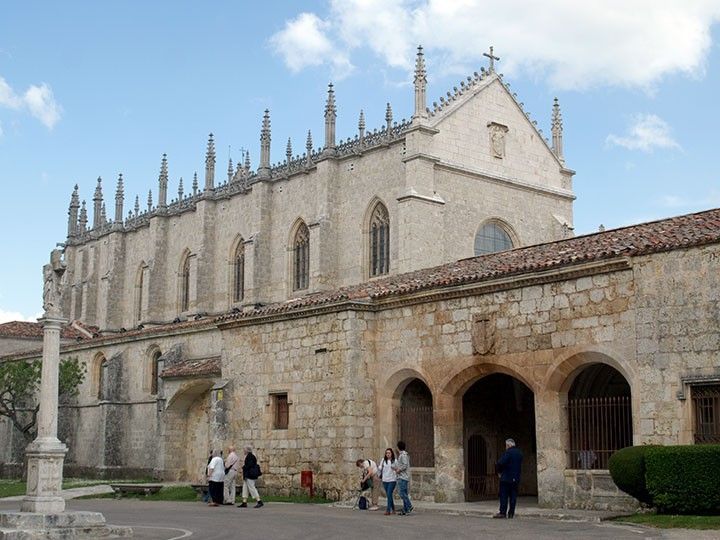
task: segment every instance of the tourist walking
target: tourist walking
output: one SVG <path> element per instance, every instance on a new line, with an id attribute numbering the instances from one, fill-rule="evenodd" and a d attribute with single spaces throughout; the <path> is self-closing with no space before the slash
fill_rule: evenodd
<path id="1" fill-rule="evenodd" d="M 381 481 L 378 475 L 378 468 L 376 462 L 371 459 L 358 459 L 356 462 L 356 466 L 362 470 L 361 487 L 365 485 L 371 489 L 371 506 L 367 509 L 374 511 L 379 509 L 378 505 L 380 490 L 380 483 Z"/>
<path id="2" fill-rule="evenodd" d="M 395 514 L 395 507 L 393 498 L 393 494 L 397 483 L 397 474 L 393 467 L 396 463 L 395 453 L 392 448 L 387 448 L 383 460 L 381 461 L 379 475 L 382 480 L 384 490 L 386 494 L 387 500 L 385 515 Z"/>
<path id="3" fill-rule="evenodd" d="M 236 480 L 239 464 L 239 456 L 236 454 L 234 446 L 229 446 L 228 451 L 228 455 L 225 461 L 224 496 L 224 505 L 234 505 L 236 496 Z"/>
<path id="4" fill-rule="evenodd" d="M 220 506 L 223 502 L 223 491 L 224 469 L 224 465 L 220 450 L 212 450 L 212 458 L 207 467 L 207 474 L 209 489 L 210 501 L 207 505 L 211 506 Z"/>
<path id="5" fill-rule="evenodd" d="M 242 468 L 243 476 L 242 503 L 237 506 L 240 508 L 247 508 L 248 493 L 256 500 L 255 508 L 260 508 L 264 506 L 254 482 L 263 474 L 261 470 L 256 457 L 253 453 L 251 446 L 245 446 L 243 449 L 245 457 Z"/>
<path id="6" fill-rule="evenodd" d="M 397 475 L 397 483 L 400 496 L 403 501 L 403 509 L 398 513 L 401 515 L 409 515 L 414 509 L 409 496 L 410 468 L 410 461 L 408 452 L 406 450 L 406 443 L 398 440 L 397 445 L 399 453 L 395 464 L 393 468 Z"/>
<path id="7" fill-rule="evenodd" d="M 514 439 L 508 438 L 505 442 L 506 449 L 497 463 L 496 468 L 500 478 L 499 496 L 500 502 L 499 512 L 492 517 L 497 518 L 512 518 L 514 517 L 523 456 L 522 452 L 517 448 Z M 508 506 L 508 498 L 509 500 L 509 509 Z"/>

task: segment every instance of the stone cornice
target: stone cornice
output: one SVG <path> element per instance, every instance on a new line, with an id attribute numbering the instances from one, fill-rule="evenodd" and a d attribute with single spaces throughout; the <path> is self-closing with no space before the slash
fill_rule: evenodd
<path id="1" fill-rule="evenodd" d="M 396 199 L 399 203 L 404 202 L 411 200 L 415 200 L 431 204 L 443 205 L 446 204 L 444 199 L 438 196 L 432 196 L 422 195 L 412 190 L 400 196 Z"/>
<path id="2" fill-rule="evenodd" d="M 571 200 L 575 200 L 576 196 L 571 192 L 565 190 L 537 185 L 510 178 L 492 174 L 484 171 L 442 160 L 436 164 L 436 167 L 444 169 L 471 177 L 508 185 L 522 190 L 535 192 L 543 194 L 562 197 Z"/>
<path id="3" fill-rule="evenodd" d="M 400 160 L 404 163 L 415 160 L 420 159 L 433 162 L 434 163 L 440 162 L 441 160 L 439 157 L 428 154 L 423 153 L 419 152 L 404 157 Z"/>

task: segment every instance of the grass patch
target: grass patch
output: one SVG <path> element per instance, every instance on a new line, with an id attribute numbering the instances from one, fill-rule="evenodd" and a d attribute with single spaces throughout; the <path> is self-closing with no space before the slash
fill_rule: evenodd
<path id="1" fill-rule="evenodd" d="M 659 528 L 707 529 L 720 529 L 720 515 L 708 516 L 684 515 L 660 515 L 651 513 L 645 514 L 636 514 L 615 518 L 614 521 L 646 525 Z"/>
<path id="2" fill-rule="evenodd" d="M 113 483 L 117 482 L 126 483 L 145 483 L 152 480 L 118 480 L 88 479 L 68 478 L 63 480 L 62 489 L 68 489 Z M 0 479 L 0 498 L 23 495 L 26 493 L 26 483 L 21 480 L 10 480 Z"/>
<path id="3" fill-rule="evenodd" d="M 123 500 L 129 498 L 148 501 L 163 501 L 190 502 L 199 501 L 196 491 L 189 486 L 167 486 L 162 488 L 159 492 L 146 496 L 143 494 L 127 494 L 122 496 Z M 321 504 L 333 502 L 331 500 L 319 497 L 315 497 L 311 498 L 307 495 L 287 496 L 275 496 L 269 495 L 261 499 L 265 502 L 301 503 L 308 504 Z M 91 495 L 81 497 L 81 499 L 115 498 L 115 493 Z M 238 496 L 235 500 L 239 503 L 242 499 Z"/>

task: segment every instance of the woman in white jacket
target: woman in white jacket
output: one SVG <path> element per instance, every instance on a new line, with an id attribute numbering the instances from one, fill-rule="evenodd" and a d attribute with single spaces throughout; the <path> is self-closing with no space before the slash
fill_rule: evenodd
<path id="1" fill-rule="evenodd" d="M 397 474 L 393 467 L 396 465 L 395 455 L 393 449 L 387 447 L 384 458 L 380 463 L 379 472 L 387 498 L 387 502 L 385 515 L 395 514 L 395 509 L 393 495 L 397 482 Z"/>

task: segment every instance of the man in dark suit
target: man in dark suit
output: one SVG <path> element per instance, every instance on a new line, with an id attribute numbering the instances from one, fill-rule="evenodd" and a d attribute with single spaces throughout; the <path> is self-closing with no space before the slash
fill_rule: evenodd
<path id="1" fill-rule="evenodd" d="M 500 477 L 500 486 L 499 491 L 500 505 L 499 512 L 492 517 L 496 518 L 513 518 L 514 516 L 519 484 L 520 480 L 521 467 L 523 456 L 522 452 L 517 448 L 514 439 L 510 438 L 505 441 L 506 449 L 499 460 L 496 465 L 496 469 Z M 508 507 L 508 497 L 509 499 L 509 510 Z"/>

